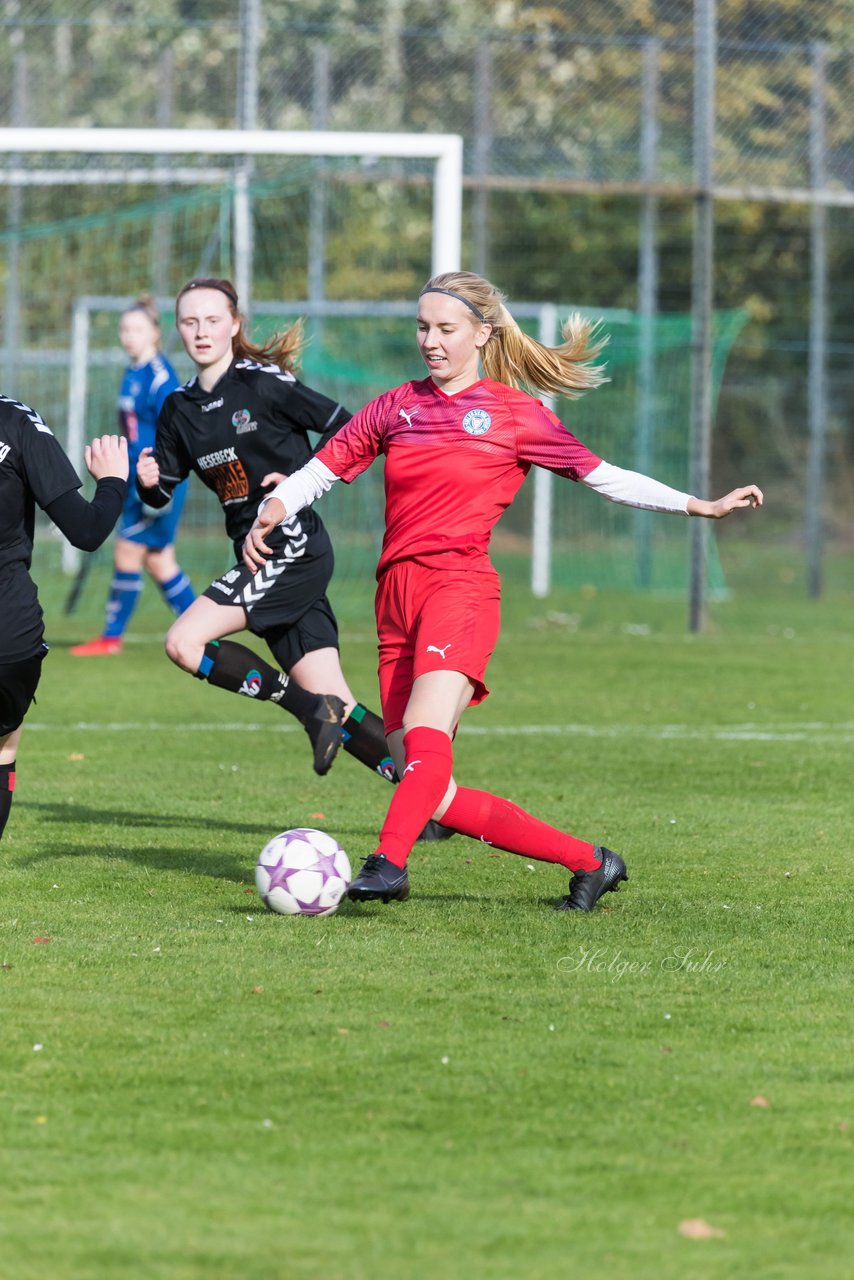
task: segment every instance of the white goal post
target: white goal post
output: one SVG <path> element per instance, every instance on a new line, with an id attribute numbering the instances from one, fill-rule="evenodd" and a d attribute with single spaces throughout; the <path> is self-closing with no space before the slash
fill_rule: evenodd
<path id="1" fill-rule="evenodd" d="M 38 154 L 133 155 L 279 156 L 416 158 L 434 160 L 432 273 L 460 269 L 463 173 L 463 141 L 459 134 L 377 133 L 310 131 L 41 128 L 0 128 L 0 154 L 15 156 Z M 5 169 L 3 178 L 7 183 L 25 185 L 33 180 L 26 167 Z M 101 180 L 125 181 L 124 175 L 117 173 Z"/>

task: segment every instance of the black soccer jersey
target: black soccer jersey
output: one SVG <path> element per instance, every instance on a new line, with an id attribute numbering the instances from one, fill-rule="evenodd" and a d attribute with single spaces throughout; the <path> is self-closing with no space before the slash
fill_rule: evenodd
<path id="1" fill-rule="evenodd" d="M 65 536 L 79 549 L 92 551 L 102 544 L 113 528 L 127 494 L 127 481 L 114 475 L 103 476 L 98 482 L 93 500 L 87 503 L 78 492 L 81 482 L 69 460 L 40 415 L 30 407 L 0 396 L 0 663 L 13 663 L 33 657 L 42 647 L 43 623 L 35 585 L 30 576 L 36 504 L 43 508 Z"/>
<path id="2" fill-rule="evenodd" d="M 242 541 L 254 521 L 259 504 L 271 489 L 260 487 L 263 477 L 273 471 L 288 475 L 308 461 L 315 452 L 307 433 L 319 433 L 322 444 L 348 421 L 351 415 L 340 405 L 303 384 L 277 366 L 242 360 L 234 362 L 211 390 L 206 392 L 195 378 L 168 396 L 160 412 L 154 455 L 161 470 L 159 492 L 138 487 L 142 498 L 153 506 L 163 505 L 176 485 L 192 471 L 218 496 L 225 516 L 226 529 L 239 559 Z M 305 533 L 320 531 L 323 527 L 314 511 L 306 511 L 301 518 Z"/>
<path id="3" fill-rule="evenodd" d="M 30 657 L 39 650 L 43 632 L 42 612 L 37 599 L 36 587 L 29 575 L 32 556 L 36 504 L 43 509 L 62 495 L 81 486 L 81 481 L 54 435 L 37 412 L 24 404 L 0 395 L 0 661 L 11 662 Z"/>
<path id="4" fill-rule="evenodd" d="M 35 505 L 45 508 L 55 499 L 70 490 L 81 488 L 81 480 L 50 429 L 36 410 L 0 395 L 0 571 L 11 564 L 21 563 L 28 569 L 31 563 L 34 529 Z"/>

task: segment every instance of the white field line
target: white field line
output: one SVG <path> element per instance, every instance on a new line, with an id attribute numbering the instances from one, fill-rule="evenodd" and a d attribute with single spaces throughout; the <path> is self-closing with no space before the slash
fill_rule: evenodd
<path id="1" fill-rule="evenodd" d="M 531 736 L 600 739 L 631 739 L 660 741 L 781 742 L 804 742 L 845 744 L 854 743 L 854 721 L 835 724 L 820 722 L 781 723 L 773 726 L 748 723 L 723 726 L 659 725 L 591 725 L 579 724 L 463 725 L 459 731 L 466 736 L 493 737 Z M 180 734 L 201 732 L 209 734 L 262 733 L 278 734 L 303 731 L 295 722 L 274 720 L 270 722 L 174 723 L 156 721 L 88 722 L 56 723 L 25 720 L 25 731 L 61 733 L 78 732 L 154 733 Z"/>

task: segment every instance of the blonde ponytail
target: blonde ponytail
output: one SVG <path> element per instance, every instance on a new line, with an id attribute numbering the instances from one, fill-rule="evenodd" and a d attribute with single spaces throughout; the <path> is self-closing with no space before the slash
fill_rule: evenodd
<path id="1" fill-rule="evenodd" d="M 562 327 L 562 343 L 555 347 L 548 347 L 523 332 L 507 308 L 504 295 L 485 278 L 469 272 L 452 272 L 439 275 L 431 279 L 422 290 L 445 292 L 463 302 L 472 314 L 472 324 L 488 323 L 493 329 L 481 353 L 484 372 L 488 378 L 516 387 L 574 398 L 606 381 L 603 366 L 594 363 L 608 339 L 597 335 L 598 325 L 574 312 Z"/>

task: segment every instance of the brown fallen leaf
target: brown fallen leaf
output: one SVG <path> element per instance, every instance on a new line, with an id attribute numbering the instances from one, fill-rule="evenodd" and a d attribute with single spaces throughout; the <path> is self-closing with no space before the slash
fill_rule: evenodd
<path id="1" fill-rule="evenodd" d="M 49 944 L 51 940 L 49 936 L 37 936 L 32 939 L 34 944 Z"/>
<path id="2" fill-rule="evenodd" d="M 678 1230 L 679 1234 L 686 1238 L 693 1239 L 700 1239 L 721 1238 L 725 1237 L 725 1232 L 713 1226 L 702 1219 L 688 1219 L 679 1223 Z"/>
<path id="3" fill-rule="evenodd" d="M 309 817 L 314 820 L 325 820 L 326 816 L 324 812 L 314 812 L 309 814 Z"/>
<path id="4" fill-rule="evenodd" d="M 263 993 L 264 989 L 262 985 L 257 985 L 252 987 L 252 994 L 259 994 Z"/>
<path id="5" fill-rule="evenodd" d="M 757 1095 L 751 1099 L 750 1105 L 753 1106 L 763 1108 L 769 1108 L 771 1104 L 765 1096 L 761 1095 Z"/>
<path id="6" fill-rule="evenodd" d="M 77 762 L 85 760 L 85 755 L 81 753 L 74 752 L 69 754 L 68 760 L 73 762 Z"/>
<path id="7" fill-rule="evenodd" d="M 340 1027 L 337 1029 L 339 1035 L 349 1035 L 349 1028 L 345 1027 Z"/>

